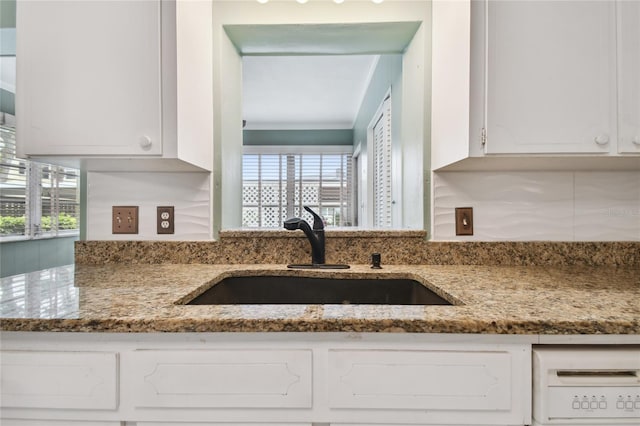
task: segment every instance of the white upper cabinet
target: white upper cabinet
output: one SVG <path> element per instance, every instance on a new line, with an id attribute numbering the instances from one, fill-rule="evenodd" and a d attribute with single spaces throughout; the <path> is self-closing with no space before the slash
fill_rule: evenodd
<path id="1" fill-rule="evenodd" d="M 17 26 L 19 33 L 17 48 L 19 87 L 18 95 L 19 107 L 17 114 L 20 144 L 24 146 L 27 154 L 82 155 L 162 155 L 160 1 L 119 2 L 96 1 L 84 2 L 20 2 Z"/>
<path id="2" fill-rule="evenodd" d="M 186 92 L 196 92 L 197 81 L 182 85 L 178 79 L 177 44 L 193 50 L 208 42 L 205 37 L 200 43 L 184 40 L 185 35 L 200 34 L 196 29 L 177 23 L 175 2 L 155 0 L 145 1 L 99 1 L 29 1 L 17 2 L 17 73 L 16 108 L 18 153 L 23 156 L 55 158 L 81 158 L 88 169 L 104 169 L 124 167 L 128 170 L 169 169 L 210 169 L 212 136 L 197 129 L 180 127 L 178 119 L 178 85 Z M 118 158 L 131 158 L 144 161 L 122 163 Z M 202 128 L 213 127 L 210 119 Z M 197 70 L 201 63 L 192 63 L 192 67 Z M 190 136 L 178 140 L 179 133 Z M 198 6 L 185 4 L 184 9 Z"/>
<path id="3" fill-rule="evenodd" d="M 433 170 L 493 170 L 498 169 L 541 170 L 600 169 L 640 169 L 640 1 L 567 0 L 475 1 L 433 1 L 432 107 L 431 156 Z"/>
<path id="4" fill-rule="evenodd" d="M 640 153 L 640 1 L 620 1 L 617 12 L 618 18 L 618 86 L 619 91 L 618 112 L 618 136 L 619 140 L 618 149 L 620 153 Z"/>
<path id="5" fill-rule="evenodd" d="M 486 153 L 608 153 L 616 136 L 615 57 L 615 3 L 610 1 L 588 1 L 489 1 L 487 9 Z"/>

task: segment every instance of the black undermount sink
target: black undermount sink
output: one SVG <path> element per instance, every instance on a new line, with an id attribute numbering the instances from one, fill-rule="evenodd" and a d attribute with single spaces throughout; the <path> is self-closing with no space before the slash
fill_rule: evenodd
<path id="1" fill-rule="evenodd" d="M 227 277 L 185 304 L 192 305 L 250 304 L 362 304 L 385 305 L 450 305 L 452 304 L 417 281 L 403 278 L 365 279 L 343 278 L 322 278 L 283 276 L 253 276 L 251 277 Z"/>

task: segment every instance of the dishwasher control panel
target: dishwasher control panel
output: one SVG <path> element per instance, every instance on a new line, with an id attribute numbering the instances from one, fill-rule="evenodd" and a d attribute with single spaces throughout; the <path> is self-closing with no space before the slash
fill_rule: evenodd
<path id="1" fill-rule="evenodd" d="M 617 417 L 626 418 L 640 417 L 640 387 L 635 388 L 631 387 L 608 388 L 596 387 L 551 387 L 547 396 L 548 414 L 550 418 L 613 418 Z"/>
<path id="2" fill-rule="evenodd" d="M 541 346 L 533 349 L 533 415 L 536 425 L 582 425 L 586 422 L 601 425 L 613 426 L 618 425 L 640 425 L 640 346 Z"/>

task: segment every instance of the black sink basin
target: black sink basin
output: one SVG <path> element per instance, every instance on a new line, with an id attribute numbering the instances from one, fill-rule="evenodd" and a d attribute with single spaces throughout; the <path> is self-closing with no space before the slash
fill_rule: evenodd
<path id="1" fill-rule="evenodd" d="M 371 304 L 394 305 L 452 305 L 450 303 L 417 281 L 409 279 L 383 279 L 321 278 L 282 276 L 256 276 L 254 277 L 230 277 L 224 279 L 187 303 L 189 305 L 248 304 Z"/>

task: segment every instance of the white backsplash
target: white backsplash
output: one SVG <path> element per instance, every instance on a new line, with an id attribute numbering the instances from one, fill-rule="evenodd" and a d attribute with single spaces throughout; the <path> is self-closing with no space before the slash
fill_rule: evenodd
<path id="1" fill-rule="evenodd" d="M 640 171 L 616 172 L 435 172 L 433 178 L 434 207 L 433 211 L 434 231 L 434 240 L 487 241 L 505 240 L 528 241 L 640 241 Z M 474 237 L 455 236 L 454 211 L 455 207 L 474 207 Z"/>
<path id="2" fill-rule="evenodd" d="M 433 241 L 487 241 L 508 240 L 521 241 L 640 241 L 640 171 L 602 172 L 503 172 L 434 172 Z M 88 176 L 87 213 L 87 240 L 207 240 L 211 238 L 210 198 L 210 175 L 206 173 L 161 173 L 89 172 Z M 139 234 L 111 235 L 111 209 L 113 205 L 139 205 Z M 454 207 L 474 207 L 474 237 L 455 237 Z M 156 206 L 175 205 L 175 235 L 157 235 L 156 230 Z"/>
<path id="3" fill-rule="evenodd" d="M 92 240 L 207 240 L 211 238 L 210 199 L 210 173 L 165 173 L 89 172 L 87 178 L 87 239 Z M 126 205 L 139 206 L 139 234 L 111 234 L 111 213 L 113 205 Z M 175 206 L 175 234 L 157 235 L 156 206 Z"/>

